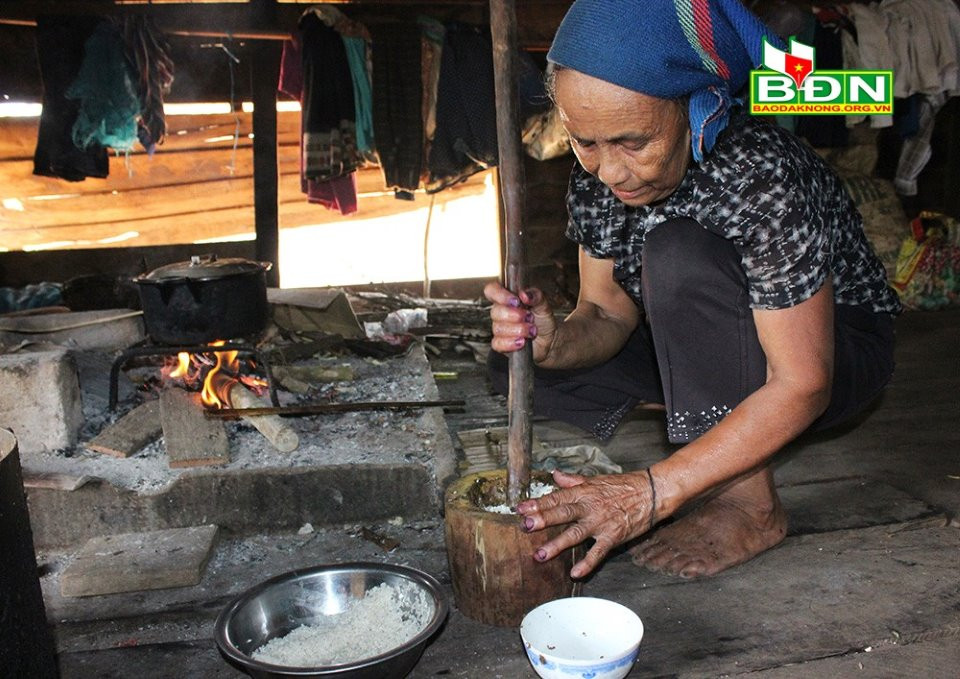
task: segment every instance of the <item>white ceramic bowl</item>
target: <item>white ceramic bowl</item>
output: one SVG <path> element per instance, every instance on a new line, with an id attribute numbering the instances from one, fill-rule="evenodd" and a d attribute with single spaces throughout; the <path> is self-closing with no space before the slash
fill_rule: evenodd
<path id="1" fill-rule="evenodd" d="M 539 606 L 528 613 L 521 622 L 520 633 L 526 653 L 536 673 L 544 679 L 621 679 L 629 673 L 636 659 L 644 628 L 639 617 L 627 607 L 609 600 L 589 597 L 571 597 L 552 601 Z"/>

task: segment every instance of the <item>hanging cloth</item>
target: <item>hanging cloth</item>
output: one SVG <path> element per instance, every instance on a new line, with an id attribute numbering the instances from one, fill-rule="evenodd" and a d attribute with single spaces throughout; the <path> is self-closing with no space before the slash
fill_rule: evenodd
<path id="1" fill-rule="evenodd" d="M 148 153 L 152 153 L 158 144 L 162 144 L 166 133 L 166 125 L 164 109 L 164 96 L 170 93 L 174 76 L 174 65 L 169 53 L 169 46 L 164 36 L 147 16 L 125 16 L 121 28 L 127 61 L 136 77 L 136 89 L 140 107 L 137 122 L 137 133 L 141 144 Z"/>
<path id="2" fill-rule="evenodd" d="M 436 106 L 436 130 L 428 159 L 429 178 L 426 191 L 435 192 L 459 182 L 474 174 L 497 164 L 498 153 L 497 146 L 495 92 L 491 42 L 487 30 L 457 22 L 446 25 Z"/>
<path id="3" fill-rule="evenodd" d="M 356 143 L 358 151 L 363 155 L 372 155 L 375 147 L 373 133 L 371 79 L 371 62 L 369 54 L 370 33 L 365 25 L 351 19 L 338 9 L 328 5 L 309 7 L 304 14 L 313 14 L 326 25 L 339 33 L 343 41 L 346 52 L 353 84 L 356 121 Z"/>
<path id="4" fill-rule="evenodd" d="M 302 52 L 302 72 L 303 84 L 302 107 L 303 135 L 302 141 L 304 174 L 309 179 L 324 180 L 347 175 L 357 168 L 359 161 L 356 145 L 356 118 L 352 78 L 344 44 L 339 34 L 311 12 L 303 15 L 300 21 L 300 44 Z"/>
<path id="5" fill-rule="evenodd" d="M 368 68 L 368 40 L 358 37 L 341 36 L 345 47 L 353 84 L 356 119 L 356 140 L 357 150 L 363 155 L 372 154 L 375 148 L 375 140 L 373 124 L 373 111 L 371 77 Z"/>
<path id="6" fill-rule="evenodd" d="M 423 157 L 428 159 L 430 146 L 435 135 L 436 127 L 436 104 L 441 65 L 442 49 L 445 32 L 445 28 L 441 22 L 426 16 L 420 16 L 417 20 L 422 32 L 421 37 L 421 59 L 422 103 L 421 114 L 424 130 L 424 150 Z"/>
<path id="7" fill-rule="evenodd" d="M 352 172 L 347 175 L 326 180 L 316 180 L 307 178 L 304 173 L 303 136 L 303 116 L 301 116 L 300 155 L 300 184 L 301 192 L 307 195 L 308 202 L 322 205 L 330 209 L 339 211 L 343 216 L 357 212 L 356 173 Z M 297 100 L 303 105 L 303 59 L 298 40 L 294 35 L 291 40 L 284 41 L 281 62 L 278 90 Z"/>
<path id="8" fill-rule="evenodd" d="M 72 140 L 72 129 L 79 110 L 79 102 L 65 97 L 66 90 L 76 77 L 83 59 L 84 45 L 100 21 L 99 18 L 73 16 L 69 17 L 39 17 L 35 35 L 38 63 L 43 85 L 42 112 L 40 117 L 37 144 L 34 157 L 34 174 L 60 178 L 70 181 L 80 181 L 88 177 L 106 178 L 109 171 L 109 161 L 106 149 L 97 144 L 79 150 Z"/>
<path id="9" fill-rule="evenodd" d="M 372 35 L 373 90 L 373 121 L 377 149 L 386 188 L 398 190 L 397 197 L 410 199 L 410 193 L 419 187 L 423 156 L 423 142 L 421 56 L 421 37 L 419 27 L 411 22 L 375 24 L 369 27 Z"/>
<path id="10" fill-rule="evenodd" d="M 137 139 L 137 120 L 139 116 L 140 105 L 131 71 L 126 59 L 123 39 L 119 30 L 112 22 L 101 22 L 85 44 L 84 58 L 76 78 L 66 91 L 66 97 L 80 101 L 78 115 L 72 129 L 73 141 L 78 148 L 85 149 L 93 145 L 108 147 L 118 151 L 131 151 Z"/>

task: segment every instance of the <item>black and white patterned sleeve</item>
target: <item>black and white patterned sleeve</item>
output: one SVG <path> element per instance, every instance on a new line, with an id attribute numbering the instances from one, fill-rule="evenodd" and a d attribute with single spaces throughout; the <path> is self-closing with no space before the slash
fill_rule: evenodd
<path id="1" fill-rule="evenodd" d="M 742 192 L 736 211 L 740 234 L 736 242 L 747 278 L 751 306 L 760 309 L 778 309 L 792 307 L 812 297 L 823 285 L 830 271 L 831 222 L 829 212 L 822 203 L 824 195 L 832 192 L 828 176 L 806 163 L 788 162 L 767 158 L 752 169 Z"/>

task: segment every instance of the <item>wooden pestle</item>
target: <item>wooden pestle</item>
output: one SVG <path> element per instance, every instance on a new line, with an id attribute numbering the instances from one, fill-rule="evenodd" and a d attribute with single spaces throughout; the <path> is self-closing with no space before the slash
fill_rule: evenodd
<path id="1" fill-rule="evenodd" d="M 258 416 L 243 416 L 242 419 L 253 426 L 280 452 L 291 452 L 299 446 L 299 438 L 296 432 L 278 416 L 272 415 L 260 415 Z M 270 403 L 261 399 L 241 383 L 236 383 L 231 388 L 229 397 L 233 408 L 253 408 L 269 406 Z"/>
<path id="2" fill-rule="evenodd" d="M 525 211 L 526 189 L 520 128 L 518 99 L 516 95 L 518 42 L 515 0 L 490 0 L 490 18 L 494 67 L 500 186 L 502 196 L 506 250 L 504 273 L 505 287 L 516 295 L 527 286 L 525 235 Z M 532 451 L 533 368 L 531 339 L 522 349 L 509 353 L 508 436 L 508 465 L 507 504 L 512 507 L 528 497 Z"/>

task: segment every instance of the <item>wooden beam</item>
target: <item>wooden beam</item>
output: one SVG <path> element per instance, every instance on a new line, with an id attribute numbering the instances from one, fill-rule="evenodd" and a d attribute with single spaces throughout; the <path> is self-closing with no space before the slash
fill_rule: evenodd
<path id="1" fill-rule="evenodd" d="M 281 46 L 269 43 L 261 43 L 253 46 L 252 83 L 254 110 L 253 114 L 254 192 L 257 260 L 273 262 L 273 268 L 267 272 L 267 284 L 278 287 L 280 278 L 279 265 L 279 227 L 278 194 L 279 181 L 276 100 Z"/>

